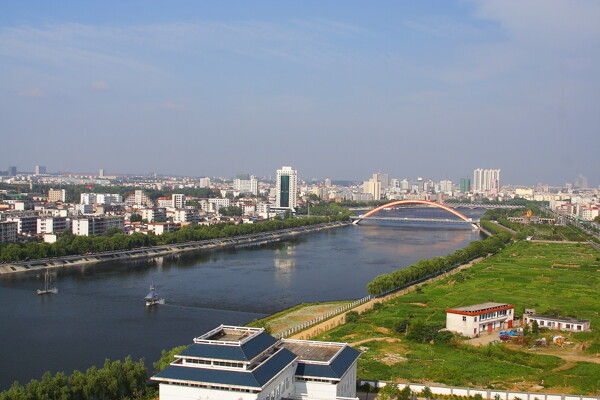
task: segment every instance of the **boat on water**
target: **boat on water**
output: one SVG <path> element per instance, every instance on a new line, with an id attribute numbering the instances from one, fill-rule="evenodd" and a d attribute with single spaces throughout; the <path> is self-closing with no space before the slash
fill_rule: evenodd
<path id="1" fill-rule="evenodd" d="M 37 292 L 38 295 L 49 294 L 54 294 L 58 293 L 58 289 L 54 286 L 52 285 L 52 281 L 48 270 L 46 268 L 44 289 L 38 289 Z"/>
<path id="2" fill-rule="evenodd" d="M 146 306 L 151 306 L 159 304 L 165 304 L 165 299 L 160 297 L 154 285 L 154 283 L 152 283 L 150 287 L 150 291 L 144 298 Z"/>

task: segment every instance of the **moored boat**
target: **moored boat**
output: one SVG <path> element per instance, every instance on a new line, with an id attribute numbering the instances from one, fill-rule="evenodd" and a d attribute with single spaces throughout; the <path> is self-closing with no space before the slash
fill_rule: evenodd
<path id="1" fill-rule="evenodd" d="M 160 297 L 155 287 L 153 281 L 150 287 L 150 291 L 144 298 L 146 306 L 150 306 L 160 304 L 165 304 L 165 299 Z"/>
<path id="2" fill-rule="evenodd" d="M 45 278 L 45 282 L 44 289 L 38 289 L 37 292 L 38 295 L 47 294 L 54 294 L 58 293 L 58 289 L 54 286 L 52 284 L 51 278 L 47 269 L 46 268 Z"/>

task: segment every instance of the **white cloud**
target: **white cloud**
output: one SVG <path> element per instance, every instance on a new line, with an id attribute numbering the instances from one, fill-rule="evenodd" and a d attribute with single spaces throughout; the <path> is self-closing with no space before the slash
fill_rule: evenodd
<path id="1" fill-rule="evenodd" d="M 95 81 L 97 82 L 92 82 L 90 85 L 91 89 L 95 91 L 104 91 L 109 89 L 110 87 L 106 82 L 100 81 Z"/>
<path id="2" fill-rule="evenodd" d="M 47 97 L 47 93 L 41 89 L 39 88 L 30 88 L 32 89 L 23 90 L 17 93 L 20 97 L 31 98 L 43 98 Z"/>

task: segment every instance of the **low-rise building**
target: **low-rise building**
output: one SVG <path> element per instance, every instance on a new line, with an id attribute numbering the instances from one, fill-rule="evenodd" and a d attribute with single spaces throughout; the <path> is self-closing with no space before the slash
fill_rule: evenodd
<path id="1" fill-rule="evenodd" d="M 150 231 L 157 235 L 160 235 L 166 232 L 171 232 L 175 231 L 178 225 L 179 224 L 173 223 L 153 223 L 149 222 L 147 225 L 148 231 Z"/>
<path id="2" fill-rule="evenodd" d="M 108 229 L 115 228 L 122 230 L 124 229 L 124 217 L 120 216 L 110 217 L 99 217 L 96 216 L 92 217 L 74 218 L 71 223 L 73 234 L 82 236 L 99 235 L 104 234 Z"/>
<path id="3" fill-rule="evenodd" d="M 468 306 L 449 309 L 446 310 L 446 329 L 468 337 L 475 337 L 482 333 L 503 329 L 512 328 L 514 319 L 514 305 L 502 303 L 488 302 Z"/>
<path id="4" fill-rule="evenodd" d="M 526 324 L 532 325 L 535 320 L 540 328 L 545 328 L 554 330 L 571 331 L 575 332 L 588 331 L 590 330 L 591 321 L 586 319 L 581 319 L 569 317 L 560 317 L 538 314 L 525 314 L 524 319 Z"/>
<path id="5" fill-rule="evenodd" d="M 17 227 L 18 223 L 10 221 L 0 222 L 0 243 L 13 243 L 17 241 Z"/>
<path id="6" fill-rule="evenodd" d="M 62 232 L 70 228 L 70 220 L 65 217 L 43 216 L 45 217 L 37 217 L 37 233 L 40 234 Z"/>
<path id="7" fill-rule="evenodd" d="M 283 339 L 279 340 L 269 335 L 261 328 L 221 326 L 194 339 L 194 343 L 175 357 L 175 361 L 150 379 L 159 382 L 159 400 L 192 399 L 249 400 L 312 399 L 356 399 L 356 363 L 360 353 L 344 343 L 321 342 Z"/>

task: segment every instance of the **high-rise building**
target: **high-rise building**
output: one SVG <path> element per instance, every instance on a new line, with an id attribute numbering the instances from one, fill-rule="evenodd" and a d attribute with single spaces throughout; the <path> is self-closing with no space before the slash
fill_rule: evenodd
<path id="1" fill-rule="evenodd" d="M 15 166 L 9 166 L 8 171 L 8 175 L 11 176 L 16 176 L 17 174 L 17 167 Z"/>
<path id="2" fill-rule="evenodd" d="M 181 209 L 185 208 L 185 204 L 186 200 L 184 194 L 173 194 L 172 197 L 172 206 L 177 209 Z"/>
<path id="3" fill-rule="evenodd" d="M 254 175 L 248 176 L 247 174 L 245 179 L 240 178 L 238 174 L 238 178 L 234 179 L 234 189 L 242 193 L 250 193 L 257 197 L 258 194 L 258 181 Z"/>
<path id="4" fill-rule="evenodd" d="M 291 166 L 284 166 L 276 172 L 276 208 L 284 208 L 293 210 L 297 205 L 297 171 L 293 170 Z"/>
<path id="5" fill-rule="evenodd" d="M 452 181 L 445 179 L 447 180 L 444 180 L 440 181 L 440 191 L 445 193 L 449 193 L 453 191 L 453 185 Z"/>
<path id="6" fill-rule="evenodd" d="M 105 169 L 100 169 L 99 172 L 99 177 L 101 178 L 105 177 L 105 171 L 106 173 Z"/>
<path id="7" fill-rule="evenodd" d="M 374 173 L 371 179 L 364 181 L 363 186 L 363 193 L 370 193 L 372 196 L 372 200 L 380 200 L 383 192 L 385 192 L 389 185 L 389 178 L 388 174 Z"/>
<path id="8" fill-rule="evenodd" d="M 473 191 L 478 193 L 489 192 L 497 192 L 500 186 L 500 169 L 483 169 L 479 168 L 474 170 Z"/>
<path id="9" fill-rule="evenodd" d="M 470 191 L 471 187 L 471 182 L 470 178 L 461 178 L 460 181 L 460 192 L 463 193 L 467 193 Z"/>
<path id="10" fill-rule="evenodd" d="M 45 166 L 37 165 L 35 167 L 35 175 L 47 174 L 46 173 L 46 168 Z"/>

